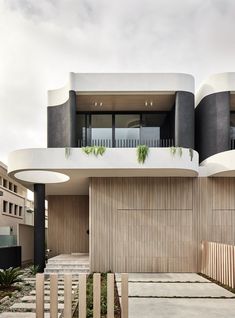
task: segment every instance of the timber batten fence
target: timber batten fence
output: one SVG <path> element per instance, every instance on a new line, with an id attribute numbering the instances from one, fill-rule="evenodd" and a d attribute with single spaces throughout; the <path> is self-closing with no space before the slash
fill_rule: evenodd
<path id="1" fill-rule="evenodd" d="M 232 288 L 235 288 L 235 246 L 231 245 L 214 242 L 202 241 L 202 250 L 201 269 L 201 273 L 206 275 L 211 278 L 219 282 Z"/>
<path id="2" fill-rule="evenodd" d="M 68 318 L 72 318 L 74 313 L 74 305 L 73 307 L 74 295 L 72 285 L 72 274 L 63 274 L 64 282 L 64 311 L 58 316 L 59 312 L 58 307 L 58 274 L 49 274 L 50 282 L 50 318 L 56 318 L 61 317 Z M 86 318 L 87 316 L 87 275 L 85 274 L 79 274 L 77 279 L 79 292 L 78 295 L 78 300 L 76 306 L 78 305 L 79 318 Z M 45 281 L 45 274 L 36 274 L 36 318 L 44 318 L 45 310 L 45 297 L 44 293 Z M 101 318 L 101 274 L 96 272 L 93 276 L 93 318 Z M 115 302 L 115 295 L 114 291 L 115 287 L 115 278 L 113 273 L 107 273 L 107 318 L 114 318 Z M 128 274 L 124 273 L 120 275 L 121 279 L 121 318 L 128 318 Z"/>

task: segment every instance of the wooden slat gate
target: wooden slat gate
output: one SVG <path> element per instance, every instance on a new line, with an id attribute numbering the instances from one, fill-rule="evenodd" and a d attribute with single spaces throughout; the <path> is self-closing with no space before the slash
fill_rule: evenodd
<path id="1" fill-rule="evenodd" d="M 235 288 L 235 246 L 214 242 L 202 241 L 202 257 L 201 272 L 211 278 L 219 282 L 232 288 Z"/>
<path id="2" fill-rule="evenodd" d="M 36 274 L 36 318 L 44 318 L 45 306 L 44 288 L 45 274 Z M 64 274 L 64 310 L 63 317 L 72 318 L 73 312 L 72 303 L 73 299 L 72 286 L 72 274 Z M 101 318 L 101 274 L 96 272 L 93 276 L 93 318 Z M 58 318 L 58 274 L 50 274 L 50 318 Z M 115 302 L 114 295 L 114 273 L 107 273 L 107 318 L 114 318 L 114 307 Z M 79 305 L 79 318 L 86 318 L 86 286 L 87 274 L 80 274 L 78 287 L 79 291 L 79 297 L 78 301 Z M 121 276 L 121 318 L 128 318 L 128 274 L 124 273 Z"/>

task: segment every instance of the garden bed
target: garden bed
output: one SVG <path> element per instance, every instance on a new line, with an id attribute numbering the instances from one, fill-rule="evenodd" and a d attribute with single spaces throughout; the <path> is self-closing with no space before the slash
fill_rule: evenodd
<path id="1" fill-rule="evenodd" d="M 107 273 L 102 273 L 101 276 L 101 316 L 102 318 L 106 318 L 107 316 Z M 90 274 L 87 279 L 87 318 L 92 318 L 93 316 L 93 276 L 94 275 Z M 121 309 L 116 282 L 115 280 L 114 287 L 114 317 L 117 318 L 121 318 Z M 78 307 L 77 307 L 73 316 L 73 318 L 78 318 L 79 316 L 78 311 Z"/>

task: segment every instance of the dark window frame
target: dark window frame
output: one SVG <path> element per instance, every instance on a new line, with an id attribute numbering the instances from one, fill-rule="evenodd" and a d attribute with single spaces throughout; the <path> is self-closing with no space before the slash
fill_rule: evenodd
<path id="1" fill-rule="evenodd" d="M 91 146 L 91 121 L 92 115 L 112 115 L 112 146 L 114 149 L 115 145 L 115 115 L 128 115 L 135 114 L 140 115 L 140 139 L 141 137 L 141 132 L 143 127 L 143 114 L 164 114 L 168 115 L 171 111 L 172 110 L 168 111 L 119 111 L 114 111 L 116 112 L 110 111 L 76 111 L 76 115 L 85 115 L 85 122 L 86 126 L 85 133 L 85 141 L 87 146 Z"/>

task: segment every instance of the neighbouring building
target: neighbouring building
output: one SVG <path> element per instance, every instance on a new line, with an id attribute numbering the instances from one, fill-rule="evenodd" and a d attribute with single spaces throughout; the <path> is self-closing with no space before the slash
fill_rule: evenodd
<path id="1" fill-rule="evenodd" d="M 27 192 L 27 188 L 20 183 L 10 177 L 7 173 L 7 166 L 0 161 L 0 247 L 8 247 L 18 245 L 22 246 L 22 264 L 32 262 L 33 259 L 34 233 L 33 227 L 34 223 L 34 204 L 32 200 L 28 199 Z M 46 220 L 47 218 L 47 210 L 46 212 Z"/>
<path id="2" fill-rule="evenodd" d="M 21 149 L 11 153 L 9 157 L 9 176 L 20 181 L 24 186 L 35 191 L 35 230 L 34 237 L 35 251 L 34 260 L 42 272 L 45 265 L 45 211 L 44 200 L 48 199 L 48 246 L 52 251 L 52 255 L 76 253 L 89 253 L 90 271 L 138 272 L 199 272 L 200 262 L 201 240 L 213 240 L 226 243 L 235 243 L 235 160 L 234 143 L 233 92 L 235 92 L 235 73 L 216 75 L 203 84 L 195 99 L 194 77 L 186 74 L 79 74 L 71 73 L 69 81 L 63 88 L 48 92 L 48 148 Z M 139 145 L 148 146 L 141 150 L 149 152 L 144 162 L 138 162 L 137 153 L 141 152 Z"/>

